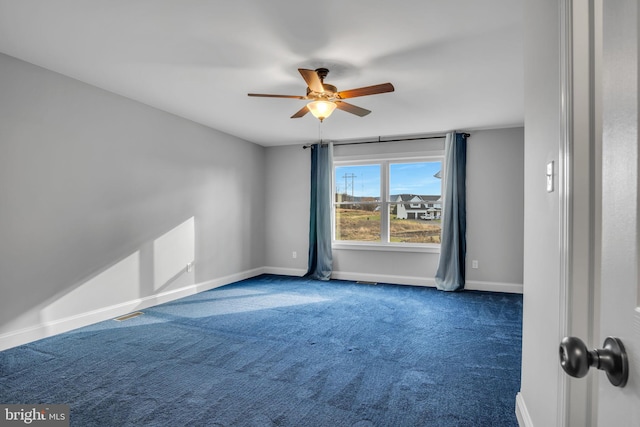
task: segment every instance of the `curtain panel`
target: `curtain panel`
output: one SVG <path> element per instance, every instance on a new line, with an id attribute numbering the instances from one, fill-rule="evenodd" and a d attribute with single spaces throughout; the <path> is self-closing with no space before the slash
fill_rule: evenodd
<path id="1" fill-rule="evenodd" d="M 310 213 L 308 269 L 306 276 L 320 280 L 330 280 L 333 265 L 331 243 L 331 201 L 332 193 L 331 189 L 332 157 L 333 145 L 313 144 L 311 148 L 311 190 Z"/>
<path id="2" fill-rule="evenodd" d="M 435 282 L 438 289 L 446 291 L 455 291 L 463 289 L 465 284 L 466 231 L 466 134 L 452 132 L 447 134 L 445 142 L 444 191 L 443 189 L 444 200 L 441 241 L 441 250 L 439 263 L 435 278 Z"/>

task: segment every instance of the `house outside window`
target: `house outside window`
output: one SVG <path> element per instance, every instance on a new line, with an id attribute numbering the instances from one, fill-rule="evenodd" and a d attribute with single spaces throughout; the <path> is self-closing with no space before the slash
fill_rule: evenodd
<path id="1" fill-rule="evenodd" d="M 338 161 L 334 162 L 333 186 L 334 190 L 333 205 L 333 222 L 334 244 L 342 244 L 346 243 L 376 245 L 383 247 L 439 246 L 440 242 L 442 210 L 442 183 L 440 177 L 442 166 L 442 157 L 427 157 L 429 158 L 395 159 L 388 159 L 361 161 Z"/>

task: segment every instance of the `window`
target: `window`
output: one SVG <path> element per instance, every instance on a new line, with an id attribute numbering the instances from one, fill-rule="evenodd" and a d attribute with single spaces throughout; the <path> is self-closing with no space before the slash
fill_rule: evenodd
<path id="1" fill-rule="evenodd" d="M 334 243 L 355 242 L 367 242 L 382 245 L 438 245 L 440 241 L 442 206 L 442 183 L 440 178 L 442 166 L 442 157 L 405 160 L 385 160 L 361 162 L 336 161 L 334 165 L 334 197 L 333 201 L 334 225 Z"/>

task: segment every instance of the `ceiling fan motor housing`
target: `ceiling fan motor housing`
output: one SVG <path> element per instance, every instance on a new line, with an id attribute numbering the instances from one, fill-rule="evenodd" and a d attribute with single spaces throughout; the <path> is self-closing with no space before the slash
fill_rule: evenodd
<path id="1" fill-rule="evenodd" d="M 326 77 L 328 75 L 329 71 L 327 68 L 318 68 L 314 70 L 316 71 L 316 72 L 321 81 L 323 81 Z"/>
<path id="2" fill-rule="evenodd" d="M 330 71 L 326 68 L 318 68 L 315 70 L 321 82 L 324 89 L 325 94 L 327 93 L 330 95 L 337 93 L 337 87 L 333 85 L 327 84 L 324 83 L 324 80 Z"/>

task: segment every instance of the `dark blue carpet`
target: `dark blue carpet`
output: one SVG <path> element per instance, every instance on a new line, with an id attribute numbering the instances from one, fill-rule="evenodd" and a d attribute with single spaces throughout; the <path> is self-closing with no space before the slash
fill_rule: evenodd
<path id="1" fill-rule="evenodd" d="M 475 292 L 446 293 L 430 288 L 387 285 L 365 285 L 342 281 L 319 282 L 307 279 L 265 275 L 145 310 L 145 315 L 123 322 L 107 321 L 0 353 L 0 403 L 58 403 L 71 405 L 71 426 L 493 426 L 517 426 L 514 401 L 520 385 L 522 295 Z"/>

